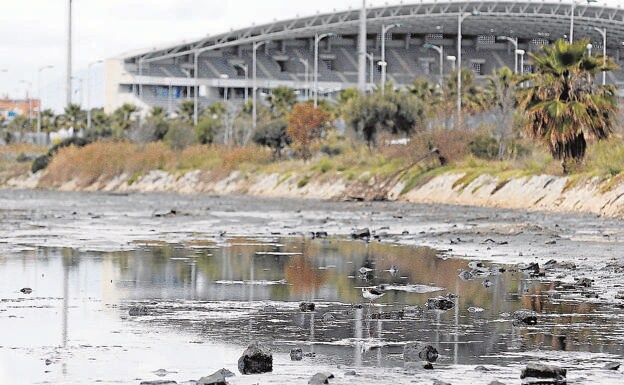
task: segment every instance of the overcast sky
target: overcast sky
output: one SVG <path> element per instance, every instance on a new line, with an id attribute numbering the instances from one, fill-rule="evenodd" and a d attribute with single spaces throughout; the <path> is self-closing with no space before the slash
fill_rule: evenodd
<path id="1" fill-rule="evenodd" d="M 253 23 L 260 24 L 279 19 L 310 15 L 319 11 L 323 13 L 361 6 L 361 0 L 316 0 L 312 1 L 278 0 L 74 0 L 74 71 L 77 76 L 85 78 L 87 65 L 97 60 L 112 57 L 124 52 L 207 35 L 249 26 Z M 46 65 L 53 65 L 55 69 L 43 71 L 41 93 L 44 106 L 58 108 L 63 104 L 64 97 L 65 47 L 67 0 L 21 0 L 17 1 L 3 1 L 0 10 L 0 70 L 8 69 L 8 73 L 0 72 L 0 96 L 24 97 L 28 86 L 20 81 L 33 82 L 32 91 L 36 96 L 37 69 Z M 101 66 L 94 66 L 92 73 L 92 104 L 100 106 L 103 102 L 103 71 Z M 367 0 L 369 5 L 396 4 L 399 0 Z M 76 83 L 75 101 L 81 98 Z M 404 0 L 405 4 L 421 0 Z M 618 5 L 618 0 L 607 1 Z"/>

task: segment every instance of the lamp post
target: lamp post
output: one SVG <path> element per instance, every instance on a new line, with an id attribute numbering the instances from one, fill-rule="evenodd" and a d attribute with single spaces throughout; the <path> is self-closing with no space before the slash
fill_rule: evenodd
<path id="1" fill-rule="evenodd" d="M 291 58 L 291 60 L 300 62 L 304 65 L 304 69 L 305 73 L 304 77 L 305 81 L 305 90 L 306 100 L 309 100 L 310 96 L 309 77 L 309 60 L 298 57 L 295 57 L 297 58 Z"/>
<path id="2" fill-rule="evenodd" d="M 514 48 L 514 52 L 518 50 L 518 38 L 513 38 L 506 36 L 498 36 L 495 40 L 502 41 L 507 41 L 513 44 Z M 519 73 L 518 68 L 518 56 L 516 53 L 514 56 L 514 73 L 517 74 Z"/>
<path id="3" fill-rule="evenodd" d="M 198 69 L 199 67 L 198 62 L 200 54 L 198 50 L 194 50 L 194 68 L 193 72 L 194 78 L 194 85 L 193 89 L 194 89 L 193 95 L 194 99 L 194 126 L 198 126 L 199 114 L 199 105 L 198 107 L 199 101 L 198 95 L 199 89 L 199 83 L 198 85 L 199 79 Z"/>
<path id="4" fill-rule="evenodd" d="M 594 27 L 594 30 L 600 33 L 603 38 L 603 66 L 606 67 L 607 61 L 607 30 L 606 28 L 602 28 Z M 602 85 L 605 86 L 606 84 L 606 71 L 602 71 Z"/>
<path id="5" fill-rule="evenodd" d="M 374 82 L 374 55 L 371 53 L 366 53 L 366 56 L 367 58 L 370 62 L 369 75 L 370 91 L 372 91 L 372 89 Z"/>
<path id="6" fill-rule="evenodd" d="M 39 102 L 39 105 L 37 113 L 37 134 L 41 133 L 41 112 L 42 108 L 41 87 L 41 74 L 44 70 L 53 68 L 53 66 L 49 65 L 48 66 L 44 66 L 39 68 L 38 70 L 37 83 L 37 90 Z"/>
<path id="7" fill-rule="evenodd" d="M 249 104 L 248 103 L 248 89 L 247 85 L 248 81 L 248 72 L 249 68 L 247 64 L 235 64 L 235 66 L 240 68 L 244 71 L 245 79 L 245 91 L 244 95 L 245 105 Z"/>
<path id="8" fill-rule="evenodd" d="M 432 44 L 427 43 L 422 46 L 427 49 L 432 49 L 438 52 L 439 54 L 439 82 L 441 88 L 443 85 L 443 69 L 444 53 L 443 46 L 434 45 Z"/>
<path id="9" fill-rule="evenodd" d="M 391 29 L 400 27 L 400 24 L 393 24 L 388 26 L 382 26 L 381 41 L 381 64 L 381 79 L 381 86 L 382 94 L 386 93 L 385 92 L 386 75 L 387 65 L 385 47 L 386 46 L 385 41 L 385 37 L 387 32 Z"/>
<path id="10" fill-rule="evenodd" d="M 263 45 L 268 43 L 268 41 L 257 42 L 253 43 L 252 56 L 252 78 L 253 76 L 252 85 L 252 128 L 255 130 L 257 126 L 257 50 Z"/>
<path id="11" fill-rule="evenodd" d="M 86 94 L 87 122 L 87 129 L 91 129 L 92 125 L 92 115 L 90 99 L 90 93 L 91 89 L 90 84 L 90 75 L 91 67 L 94 65 L 103 63 L 103 60 L 98 60 L 94 62 L 93 62 L 88 65 L 87 74 L 86 84 L 87 90 Z"/>
<path id="12" fill-rule="evenodd" d="M 318 105 L 318 70 L 319 65 L 318 60 L 319 62 L 319 44 L 322 39 L 329 37 L 336 36 L 336 34 L 332 33 L 326 33 L 321 35 L 317 34 L 315 37 L 314 54 L 314 107 L 316 108 Z"/>
<path id="13" fill-rule="evenodd" d="M 463 22 L 467 17 L 471 16 L 475 16 L 479 15 L 479 11 L 474 11 L 471 13 L 460 13 L 458 16 L 458 43 L 457 52 L 458 50 L 457 61 L 458 64 L 457 69 L 457 126 L 458 128 L 461 121 L 462 95 L 462 81 L 461 77 L 462 71 L 462 26 Z"/>
<path id="14" fill-rule="evenodd" d="M 28 108 L 29 110 L 28 114 L 30 126 L 32 127 L 32 122 L 33 118 L 32 113 L 32 99 L 30 90 L 32 87 L 32 82 L 25 80 L 20 80 L 20 82 L 18 83 L 24 84 L 28 86 L 27 91 Z"/>
<path id="15" fill-rule="evenodd" d="M 573 44 L 574 38 L 574 29 L 575 13 L 576 7 L 580 2 L 581 1 L 573 0 L 571 6 L 571 18 L 570 31 L 570 35 L 569 42 Z M 595 3 L 599 0 L 585 0 L 587 4 L 594 3 Z"/>

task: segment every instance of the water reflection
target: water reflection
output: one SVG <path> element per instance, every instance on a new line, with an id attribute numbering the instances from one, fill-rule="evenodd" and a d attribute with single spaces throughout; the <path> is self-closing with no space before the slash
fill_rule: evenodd
<path id="1" fill-rule="evenodd" d="M 51 281 L 61 285 L 59 296 L 62 300 L 61 344 L 63 348 L 76 343 L 71 332 L 84 326 L 81 322 L 71 323 L 85 298 L 103 301 L 104 311 L 136 327 L 189 332 L 204 340 L 243 344 L 253 339 L 274 343 L 277 350 L 287 350 L 294 345 L 304 345 L 308 351 L 338 363 L 353 365 L 402 366 L 402 344 L 412 341 L 427 341 L 439 346 L 442 364 L 499 364 L 516 360 L 511 353 L 531 351 L 535 349 L 624 353 L 622 346 L 612 334 L 624 329 L 619 311 L 591 302 L 553 300 L 547 293 L 555 288 L 554 284 L 532 281 L 522 274 L 509 272 L 488 277 L 494 286 L 485 289 L 481 279 L 464 281 L 457 276 L 467 265 L 466 261 L 440 258 L 434 250 L 375 243 L 294 238 L 270 239 L 223 239 L 178 245 L 144 242 L 140 251 L 103 254 L 82 254 L 72 250 L 43 250 L 21 257 L 33 268 L 45 270 Z M 504 315 L 523 308 L 533 309 L 543 315 L 535 328 L 515 327 Z M 429 297 L 456 293 L 455 308 L 445 312 L 424 310 L 423 305 Z M 393 288 L 369 310 L 359 287 L 389 285 Z M 147 303 L 153 314 L 140 320 L 127 317 L 127 308 L 137 301 Z M 300 313 L 297 306 L 300 301 L 316 302 L 317 312 Z M 0 256 L 0 265 L 7 276 L 19 269 Z M 371 313 L 391 314 L 400 312 L 401 317 L 373 317 Z M 426 287 L 444 289 L 439 292 L 421 292 Z M 60 271 L 49 267 L 55 261 L 60 261 Z M 371 270 L 360 275 L 361 267 Z"/>

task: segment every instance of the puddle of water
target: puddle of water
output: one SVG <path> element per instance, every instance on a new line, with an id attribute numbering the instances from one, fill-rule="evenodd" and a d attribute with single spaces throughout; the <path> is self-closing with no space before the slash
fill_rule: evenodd
<path id="1" fill-rule="evenodd" d="M 440 258 L 433 249 L 328 239 L 311 241 L 303 238 L 239 238 L 171 245 L 141 240 L 139 250 L 113 253 L 81 252 L 70 249 L 38 249 L 0 256 L 0 382 L 73 384 L 100 381 L 107 383 L 139 383 L 138 379 L 153 378 L 153 371 L 162 368 L 179 373 L 168 376 L 182 381 L 200 377 L 224 367 L 236 372 L 236 362 L 242 350 L 252 339 L 271 344 L 284 376 L 274 381 L 307 381 L 306 373 L 320 367 L 354 367 L 373 376 L 380 367 L 397 383 L 411 383 L 413 375 L 405 372 L 403 345 L 408 342 L 428 342 L 437 347 L 441 355 L 437 367 L 450 379 L 465 379 L 472 374 L 476 382 L 504 378 L 518 379 L 520 364 L 540 355 L 581 368 L 575 353 L 585 357 L 585 372 L 601 367 L 602 363 L 624 355 L 622 310 L 580 298 L 548 296 L 556 285 L 532 280 L 522 273 L 508 272 L 466 281 L 457 276 L 468 267 L 468 261 Z M 425 310 L 427 298 L 451 293 L 459 295 L 454 309 L 444 312 Z M 524 307 L 540 313 L 539 324 L 531 327 L 514 327 L 508 315 Z M 361 287 L 384 286 L 387 293 L 371 306 L 362 298 Z M 317 356 L 301 363 L 290 363 L 288 351 L 298 345 Z M 472 372 L 473 365 L 490 365 L 500 371 L 488 376 Z M 129 317 L 128 308 L 139 304 L 148 308 L 147 316 Z M 315 302 L 316 312 L 300 312 L 299 302 Z M 34 289 L 29 296 L 18 291 L 23 286 Z M 487 278 L 493 285 L 486 288 L 482 282 Z"/>

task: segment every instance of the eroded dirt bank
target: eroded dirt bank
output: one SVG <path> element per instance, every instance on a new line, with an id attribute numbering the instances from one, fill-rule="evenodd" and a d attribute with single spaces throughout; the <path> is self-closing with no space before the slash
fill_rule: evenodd
<path id="1" fill-rule="evenodd" d="M 303 173 L 249 175 L 236 171 L 224 176 L 198 171 L 176 174 L 159 171 L 153 171 L 141 176 L 122 175 L 111 179 L 100 179 L 87 183 L 76 180 L 49 183 L 41 174 L 13 177 L 4 182 L 5 187 L 23 189 L 43 188 L 63 191 L 112 192 L 131 193 L 148 192 L 171 192 L 189 194 L 245 195 L 267 197 L 337 200 L 369 198 L 382 192 L 389 200 L 422 203 L 463 205 L 498 208 L 548 211 L 589 213 L 612 217 L 624 217 L 624 186 L 602 182 L 597 178 L 577 182 L 569 178 L 545 175 L 502 179 L 488 175 L 483 175 L 475 179 L 466 178 L 463 173 L 450 173 L 438 176 L 422 183 L 409 191 L 404 193 L 405 183 L 401 182 L 391 186 L 373 187 L 372 180 L 367 186 L 357 181 L 350 181 L 338 175 L 311 176 Z"/>

